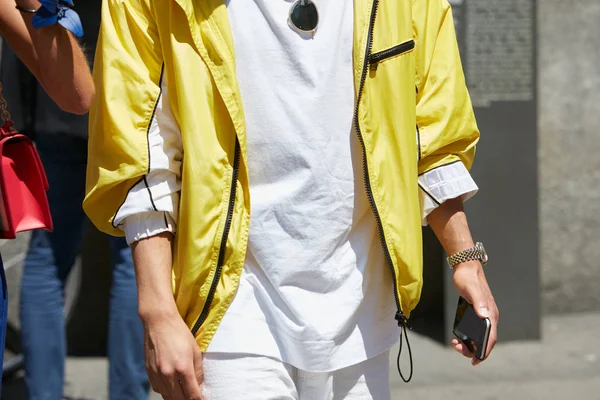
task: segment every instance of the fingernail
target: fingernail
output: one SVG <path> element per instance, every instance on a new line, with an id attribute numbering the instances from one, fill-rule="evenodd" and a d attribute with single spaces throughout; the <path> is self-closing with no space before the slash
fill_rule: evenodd
<path id="1" fill-rule="evenodd" d="M 487 307 L 483 306 L 481 307 L 480 308 L 480 314 L 481 316 L 486 318 L 489 317 L 489 311 Z"/>

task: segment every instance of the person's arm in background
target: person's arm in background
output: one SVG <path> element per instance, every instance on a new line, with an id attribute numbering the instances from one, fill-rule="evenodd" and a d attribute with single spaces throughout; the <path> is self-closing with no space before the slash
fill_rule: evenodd
<path id="1" fill-rule="evenodd" d="M 447 0 L 413 0 L 413 23 L 415 40 L 416 74 L 417 132 L 419 144 L 419 175 L 420 197 L 424 222 L 428 222 L 447 253 L 451 254 L 474 247 L 462 202 L 476 194 L 477 186 L 467 170 L 472 166 L 479 135 L 462 68 L 451 9 Z M 480 317 L 490 317 L 492 327 L 486 355 L 490 354 L 496 342 L 497 336 L 498 310 L 479 261 L 471 261 L 457 265 L 454 269 L 453 281 L 459 294 L 472 304 Z M 452 344 L 458 352 L 472 359 L 474 366 L 480 362 L 457 340 L 453 340 Z"/>
<path id="2" fill-rule="evenodd" d="M 12 0 L 0 0 L 0 34 L 32 72 L 52 99 L 65 111 L 77 114 L 85 114 L 88 110 L 95 94 L 94 85 L 87 60 L 77 41 L 69 31 L 57 24 L 39 29 L 33 28 L 32 21 L 34 14 L 20 11 L 15 8 L 17 4 L 25 9 L 35 10 L 41 6 L 37 0 Z"/>

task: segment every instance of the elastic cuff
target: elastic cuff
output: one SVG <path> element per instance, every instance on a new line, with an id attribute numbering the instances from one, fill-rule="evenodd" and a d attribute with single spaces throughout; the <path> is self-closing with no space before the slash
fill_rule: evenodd
<path id="1" fill-rule="evenodd" d="M 152 212 L 148 212 L 135 214 L 125 218 L 121 227 L 125 233 L 127 242 L 130 245 L 136 241 L 157 235 L 164 232 L 170 232 L 175 233 L 176 229 L 176 224 L 169 212 L 154 211 Z"/>

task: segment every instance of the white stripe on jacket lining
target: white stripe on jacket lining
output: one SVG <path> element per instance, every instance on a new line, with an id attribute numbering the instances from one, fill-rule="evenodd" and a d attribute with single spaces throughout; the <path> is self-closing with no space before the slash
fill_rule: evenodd
<path id="1" fill-rule="evenodd" d="M 461 161 L 436 168 L 419 176 L 419 198 L 421 207 L 422 223 L 423 227 L 427 225 L 427 216 L 441 204 L 448 200 L 460 197 L 465 201 L 474 196 L 478 192 L 478 187 L 465 166 Z"/>
<path id="2" fill-rule="evenodd" d="M 169 101 L 166 80 L 161 81 L 161 93 L 157 101 L 155 112 L 148 131 L 149 163 L 149 171 L 129 192 L 125 201 L 116 214 L 114 224 L 124 231 L 129 244 L 141 239 L 152 236 L 165 231 L 174 232 L 176 227 L 179 199 L 181 168 L 183 152 L 180 131 L 173 116 Z"/>

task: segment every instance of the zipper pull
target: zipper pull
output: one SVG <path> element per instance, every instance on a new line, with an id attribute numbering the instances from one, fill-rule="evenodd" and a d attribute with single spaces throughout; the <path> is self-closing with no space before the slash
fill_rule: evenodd
<path id="1" fill-rule="evenodd" d="M 402 311 L 398 311 L 395 316 L 395 318 L 398 322 L 399 327 L 401 327 L 400 335 L 400 339 L 399 350 L 397 358 L 397 368 L 400 376 L 402 380 L 406 383 L 410 382 L 412 378 L 413 374 L 413 367 L 412 352 L 408 338 L 407 329 L 412 330 L 412 328 L 408 322 L 408 318 L 404 315 Z M 400 357 L 402 353 L 403 345 L 403 335 L 405 336 L 409 354 L 410 368 L 410 373 L 408 377 L 409 378 L 405 378 L 401 370 L 400 363 Z"/>
<path id="2" fill-rule="evenodd" d="M 410 330 L 412 330 L 412 326 L 408 323 L 408 319 L 401 310 L 396 313 L 395 319 L 398 321 L 398 325 L 401 327 L 404 326 Z"/>
<path id="3" fill-rule="evenodd" d="M 369 61 L 370 67 L 370 71 L 375 72 L 377 71 L 379 63 L 379 61 L 375 60 L 371 57 L 369 57 L 370 59 L 370 63 Z"/>

